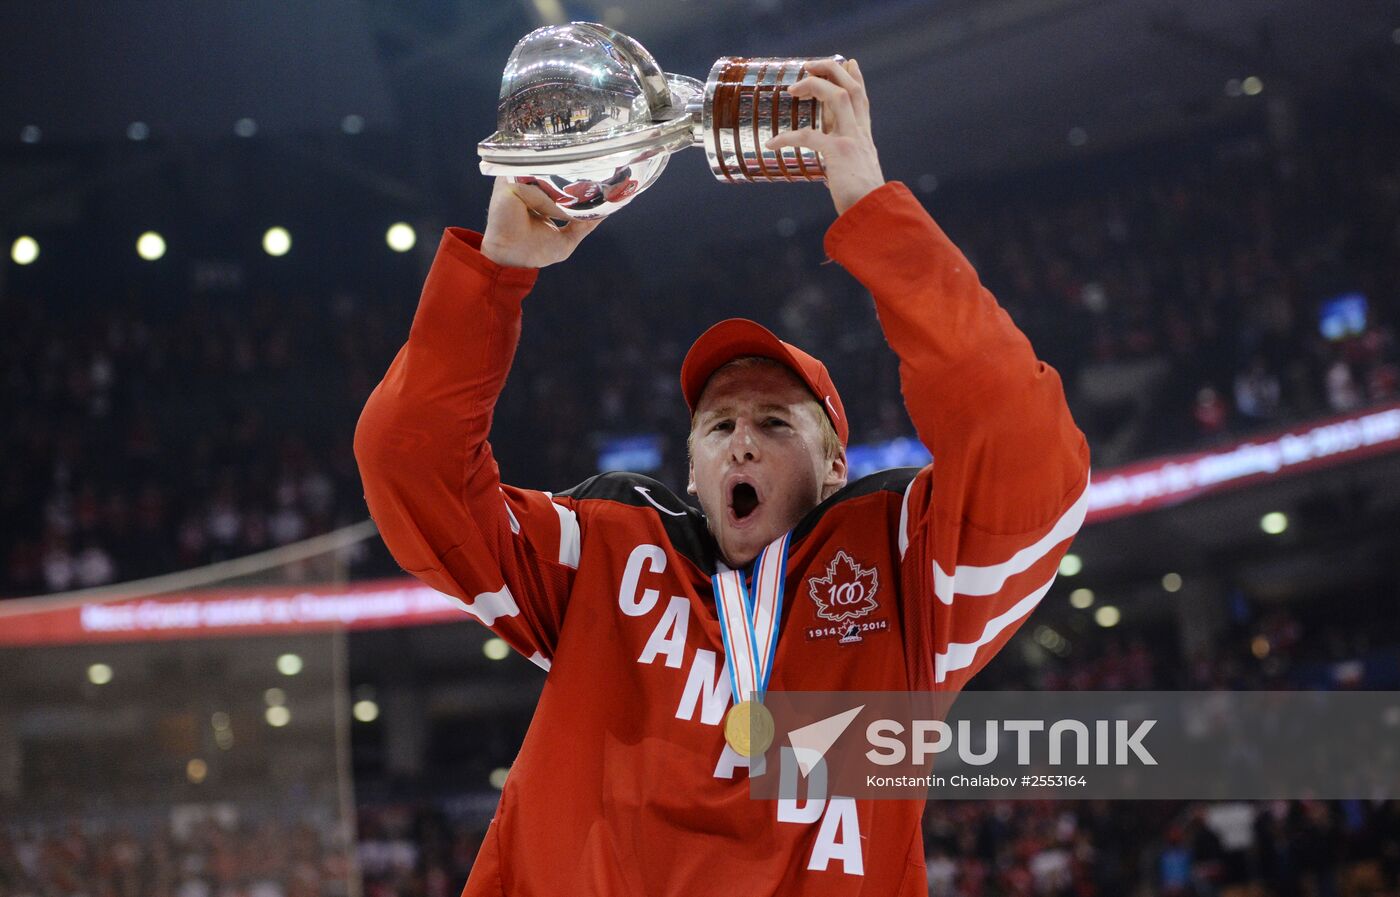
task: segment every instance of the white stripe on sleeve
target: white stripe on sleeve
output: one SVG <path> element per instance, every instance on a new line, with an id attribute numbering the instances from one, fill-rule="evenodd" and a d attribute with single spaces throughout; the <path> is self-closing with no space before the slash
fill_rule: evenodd
<path id="1" fill-rule="evenodd" d="M 519 608 L 507 585 L 503 585 L 500 590 L 493 592 L 484 592 L 475 596 L 471 601 L 464 601 L 452 595 L 446 595 L 462 609 L 482 622 L 485 626 L 492 626 L 500 617 L 513 617 L 519 614 Z"/>
<path id="2" fill-rule="evenodd" d="M 556 502 L 550 501 L 559 518 L 560 524 L 558 562 L 572 569 L 577 569 L 581 551 L 581 532 L 576 514 L 573 510 Z"/>
<path id="3" fill-rule="evenodd" d="M 1019 601 L 1008 610 L 987 622 L 981 635 L 976 641 L 968 643 L 950 643 L 946 650 L 935 655 L 935 678 L 938 683 L 944 682 L 948 673 L 963 669 L 973 664 L 978 650 L 991 642 L 1007 628 L 1028 615 L 1048 591 L 1056 578 L 1057 572 L 1043 585 Z"/>
<path id="4" fill-rule="evenodd" d="M 975 596 L 993 595 L 1000 591 L 1009 578 L 1028 569 L 1061 543 L 1075 535 L 1083 524 L 1088 508 L 1088 479 L 1079 498 L 1056 522 L 1049 532 L 1035 543 L 1017 552 L 1004 563 L 986 566 L 958 565 L 950 575 L 935 560 L 933 564 L 934 592 L 938 599 L 946 605 L 951 604 L 955 594 Z"/>
<path id="5" fill-rule="evenodd" d="M 909 542 L 909 529 L 908 515 L 910 496 L 918 477 L 917 474 L 910 482 L 903 494 L 898 532 L 898 543 L 899 556 L 902 561 L 907 553 Z"/>
<path id="6" fill-rule="evenodd" d="M 502 490 L 501 493 L 504 506 L 507 513 L 512 534 L 519 535 L 521 527 L 519 522 Z"/>

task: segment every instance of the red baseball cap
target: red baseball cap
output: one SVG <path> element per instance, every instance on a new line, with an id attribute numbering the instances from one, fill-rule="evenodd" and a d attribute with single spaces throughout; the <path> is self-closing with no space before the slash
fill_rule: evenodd
<path id="1" fill-rule="evenodd" d="M 804 351 L 780 339 L 765 327 L 749 319 L 733 318 L 719 322 L 704 332 L 689 349 L 681 367 L 682 392 L 692 415 L 709 379 L 720 367 L 740 357 L 755 356 L 773 359 L 790 369 L 808 388 L 824 409 L 843 447 L 847 445 L 849 429 L 842 401 L 824 364 Z"/>

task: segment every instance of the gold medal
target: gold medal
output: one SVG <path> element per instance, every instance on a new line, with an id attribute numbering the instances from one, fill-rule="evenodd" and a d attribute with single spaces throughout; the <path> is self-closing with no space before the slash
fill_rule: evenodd
<path id="1" fill-rule="evenodd" d="M 770 711 L 761 703 L 746 700 L 730 708 L 725 719 L 724 732 L 727 743 L 740 755 L 750 757 L 760 755 L 765 752 L 772 743 L 775 731 L 774 721 Z"/>

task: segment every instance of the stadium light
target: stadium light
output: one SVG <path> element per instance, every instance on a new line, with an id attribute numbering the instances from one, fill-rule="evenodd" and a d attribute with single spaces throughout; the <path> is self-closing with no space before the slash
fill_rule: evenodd
<path id="1" fill-rule="evenodd" d="M 416 243 L 416 232 L 412 226 L 404 222 L 396 222 L 389 227 L 386 233 L 386 242 L 393 251 L 403 253 L 412 249 Z"/>
<path id="2" fill-rule="evenodd" d="M 491 772 L 489 776 L 490 785 L 498 790 L 502 790 L 508 776 L 508 768 L 498 767 Z"/>
<path id="3" fill-rule="evenodd" d="M 502 638 L 494 637 L 487 640 L 483 645 L 483 652 L 489 659 L 498 661 L 504 659 L 509 655 L 510 649 L 508 645 Z"/>
<path id="4" fill-rule="evenodd" d="M 1069 145 L 1076 147 L 1081 147 L 1087 144 L 1088 140 L 1088 135 L 1086 130 L 1078 126 L 1074 126 L 1068 131 L 1067 138 Z"/>
<path id="5" fill-rule="evenodd" d="M 1071 606 L 1077 609 L 1086 609 L 1093 605 L 1095 598 L 1093 591 L 1087 588 L 1080 588 L 1075 590 L 1071 593 L 1069 598 Z"/>
<path id="6" fill-rule="evenodd" d="M 33 238 L 27 235 L 22 235 L 13 242 L 11 250 L 11 258 L 17 265 L 26 266 L 32 263 L 37 259 L 40 249 L 38 242 Z"/>
<path id="7" fill-rule="evenodd" d="M 29 124 L 22 128 L 20 134 L 20 138 L 23 143 L 30 144 L 38 143 L 42 137 L 42 131 L 37 125 Z"/>
<path id="8" fill-rule="evenodd" d="M 135 121 L 130 123 L 126 131 L 126 135 L 130 140 L 139 142 L 145 140 L 149 137 L 150 131 L 149 127 L 145 122 L 139 121 Z"/>
<path id="9" fill-rule="evenodd" d="M 1083 566 L 1082 561 L 1078 555 L 1071 553 L 1067 553 L 1063 558 L 1060 563 L 1058 570 L 1059 574 L 1063 576 L 1070 577 L 1077 575 L 1081 571 Z"/>
<path id="10" fill-rule="evenodd" d="M 146 231 L 140 235 L 136 243 L 137 254 L 146 261 L 155 261 L 163 257 L 166 252 L 166 242 L 160 234 L 154 231 Z"/>
<path id="11" fill-rule="evenodd" d="M 1094 615 L 1095 622 L 1100 626 L 1104 628 L 1110 628 L 1117 625 L 1121 620 L 1121 613 L 1117 607 L 1110 605 L 1105 605 L 1098 608 Z"/>
<path id="12" fill-rule="evenodd" d="M 1272 535 L 1278 535 L 1282 533 L 1287 529 L 1289 521 L 1285 513 L 1279 512 L 1270 512 L 1261 517 L 1260 522 L 1261 529 L 1266 533 Z"/>
<path id="13" fill-rule="evenodd" d="M 341 122 L 341 128 L 343 132 L 348 135 L 355 135 L 359 134 L 363 131 L 365 124 L 364 118 L 357 114 L 349 114 L 344 117 Z"/>
<path id="14" fill-rule="evenodd" d="M 1262 635 L 1257 635 L 1251 641 L 1251 652 L 1256 659 L 1263 660 L 1268 656 L 1271 650 L 1271 645 L 1267 637 Z"/>
<path id="15" fill-rule="evenodd" d="M 113 677 L 113 671 L 111 667 L 104 663 L 94 663 L 88 667 L 87 674 L 89 680 L 92 684 L 101 686 L 109 683 Z"/>
<path id="16" fill-rule="evenodd" d="M 1178 574 L 1174 572 L 1169 572 L 1163 576 L 1161 583 L 1164 590 L 1170 593 L 1178 592 L 1181 588 L 1183 583 L 1182 577 Z"/>
<path id="17" fill-rule="evenodd" d="M 187 762 L 186 772 L 188 781 L 193 784 L 201 784 L 207 776 L 208 770 L 207 763 L 203 760 L 199 758 L 194 758 Z"/>
<path id="18" fill-rule="evenodd" d="M 281 688 L 273 687 L 268 689 L 264 693 L 264 697 L 265 703 L 269 706 L 283 706 L 286 702 L 286 694 Z"/>
<path id="19" fill-rule="evenodd" d="M 1263 90 L 1264 86 L 1262 80 L 1256 76 L 1248 76 L 1241 81 L 1241 89 L 1244 94 L 1248 96 L 1258 96 Z"/>
<path id="20" fill-rule="evenodd" d="M 292 241 L 289 233 L 284 227 L 276 226 L 265 231 L 262 243 L 264 250 L 269 256 L 278 257 L 286 255 L 290 250 Z"/>
<path id="21" fill-rule="evenodd" d="M 300 673 L 303 668 L 303 663 L 302 658 L 298 655 L 293 653 L 281 654 L 277 659 L 276 664 L 278 671 L 287 676 L 294 676 Z"/>
<path id="22" fill-rule="evenodd" d="M 355 702 L 352 709 L 352 714 L 357 721 L 364 723 L 368 723 L 372 722 L 378 718 L 380 710 L 378 705 L 375 701 L 368 699 L 362 699 Z"/>
<path id="23" fill-rule="evenodd" d="M 211 724 L 214 731 L 216 745 L 222 750 L 230 750 L 233 745 L 233 734 L 230 715 L 223 711 L 217 711 L 211 715 Z"/>
<path id="24" fill-rule="evenodd" d="M 250 138 L 256 135 L 258 131 L 258 126 L 256 121 L 248 116 L 235 121 L 234 132 L 239 137 L 246 138 Z"/>
<path id="25" fill-rule="evenodd" d="M 1049 626 L 1041 625 L 1036 628 L 1034 636 L 1037 643 L 1046 649 L 1062 656 L 1068 652 L 1069 643 L 1059 632 Z"/>
<path id="26" fill-rule="evenodd" d="M 290 711 L 286 706 L 278 706 L 268 707 L 265 713 L 265 718 L 268 724 L 273 727 L 278 728 L 286 726 L 290 722 L 291 716 Z"/>
<path id="27" fill-rule="evenodd" d="M 533 0 L 533 4 L 541 20 L 547 24 L 562 24 L 567 18 L 563 5 L 557 0 Z"/>

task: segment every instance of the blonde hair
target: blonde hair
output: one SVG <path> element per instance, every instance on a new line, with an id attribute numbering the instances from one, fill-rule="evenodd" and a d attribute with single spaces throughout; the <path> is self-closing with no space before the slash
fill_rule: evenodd
<path id="1" fill-rule="evenodd" d="M 819 423 L 825 460 L 829 461 L 839 455 L 842 449 L 842 445 L 831 421 L 820 402 L 813 396 L 802 404 L 812 406 L 815 410 Z M 776 366 L 797 376 L 789 367 L 778 360 L 763 356 L 748 355 L 738 357 L 720 366 L 710 375 L 711 379 L 721 371 L 732 368 L 742 370 L 767 365 Z M 698 412 L 691 415 L 690 430 L 687 440 L 687 458 L 692 459 Z"/>

